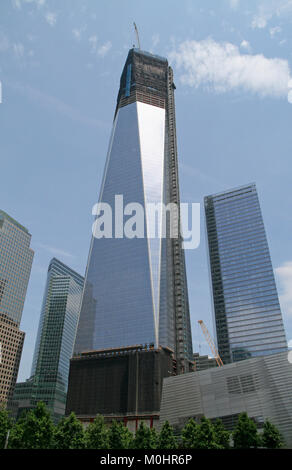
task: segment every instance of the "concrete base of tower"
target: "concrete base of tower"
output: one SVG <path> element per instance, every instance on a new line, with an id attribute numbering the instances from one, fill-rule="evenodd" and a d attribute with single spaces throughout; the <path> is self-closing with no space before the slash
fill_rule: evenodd
<path id="1" fill-rule="evenodd" d="M 135 345 L 129 347 L 85 352 L 71 359 L 70 366 L 68 390 L 66 408 L 66 415 L 74 412 L 80 420 L 86 424 L 92 421 L 99 413 L 105 417 L 106 423 L 114 420 L 123 421 L 133 432 L 142 420 L 151 427 L 158 423 L 163 379 L 176 374 L 176 363 L 173 357 L 173 351 L 169 349 L 160 347 L 156 349 L 152 346 Z"/>

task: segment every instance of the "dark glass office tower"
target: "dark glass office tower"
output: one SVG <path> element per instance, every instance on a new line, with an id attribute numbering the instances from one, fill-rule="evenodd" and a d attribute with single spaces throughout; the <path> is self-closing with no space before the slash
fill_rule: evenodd
<path id="1" fill-rule="evenodd" d="M 83 299 L 75 347 L 75 354 L 93 350 L 127 347 L 135 345 L 151 345 L 155 348 L 165 347 L 174 351 L 178 373 L 189 371 L 193 360 L 187 286 L 184 255 L 181 238 L 150 236 L 150 221 L 146 210 L 145 217 L 145 238 L 126 238 L 117 226 L 113 224 L 113 238 L 92 238 L 87 267 Z M 147 203 L 180 203 L 176 139 L 173 73 L 166 59 L 137 49 L 130 49 L 121 77 L 116 109 L 99 202 L 108 203 L 113 211 L 113 218 L 115 222 L 115 195 L 122 196 L 124 206 L 137 201 L 145 208 Z"/>
<path id="2" fill-rule="evenodd" d="M 287 349 L 287 344 L 269 250 L 255 183 L 204 198 L 205 199 L 205 209 L 214 310 L 214 316 L 219 353 L 224 363 L 234 362 L 256 356 L 262 356 L 281 352 Z"/>
<path id="3" fill-rule="evenodd" d="M 25 382 L 16 384 L 13 400 L 13 404 L 18 414 L 24 409 L 32 408 L 40 401 L 44 401 L 56 422 L 65 412 L 66 397 L 68 384 L 69 367 L 73 349 L 79 317 L 84 278 L 54 257 L 49 265 L 47 281 L 45 289 L 33 361 L 31 373 L 31 377 Z"/>

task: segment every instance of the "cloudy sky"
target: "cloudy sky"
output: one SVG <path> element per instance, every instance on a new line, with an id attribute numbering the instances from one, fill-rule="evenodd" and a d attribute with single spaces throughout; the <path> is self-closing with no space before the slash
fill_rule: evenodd
<path id="1" fill-rule="evenodd" d="M 29 377 L 48 264 L 54 255 L 84 275 L 90 239 L 92 219 L 91 209 L 98 195 L 111 127 L 121 71 L 129 49 L 136 41 L 132 23 L 136 22 L 139 28 L 142 48 L 169 58 L 175 72 L 177 125 L 182 202 L 203 202 L 203 196 L 255 181 L 258 188 L 288 339 L 292 340 L 292 250 L 291 243 L 292 221 L 291 163 L 292 147 L 292 0 L 130 0 L 0 0 L 0 78 L 2 85 L 2 103 L 0 107 L 0 154 L 1 162 L 0 207 L 30 229 L 35 257 L 21 326 L 26 335 L 19 380 Z M 194 345 L 194 351 L 209 353 L 196 320 L 203 319 L 213 334 L 205 236 L 202 228 L 200 248 L 187 252 L 187 267 Z"/>

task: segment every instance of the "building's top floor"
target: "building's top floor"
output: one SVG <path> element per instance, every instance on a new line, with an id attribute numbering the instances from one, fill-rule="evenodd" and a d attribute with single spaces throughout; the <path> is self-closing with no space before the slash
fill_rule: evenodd
<path id="1" fill-rule="evenodd" d="M 3 224 L 4 220 L 8 221 L 11 225 L 12 224 L 20 230 L 24 232 L 28 235 L 30 235 L 28 229 L 22 225 L 9 215 L 7 213 L 0 209 L 0 229 Z"/>
<path id="2" fill-rule="evenodd" d="M 138 48 L 134 48 L 130 50 L 132 50 L 137 54 L 144 55 L 142 56 L 151 57 L 149 58 L 154 59 L 163 62 L 168 62 L 166 58 L 159 55 L 153 54 L 147 51 L 142 50 Z"/>
<path id="3" fill-rule="evenodd" d="M 50 262 L 48 269 L 48 274 L 56 275 L 69 276 L 73 278 L 77 283 L 78 284 L 83 287 L 84 281 L 84 277 L 82 276 L 71 268 L 59 260 L 55 258 L 53 258 Z"/>
<path id="4" fill-rule="evenodd" d="M 211 195 L 206 196 L 204 200 L 205 206 L 206 204 L 207 206 L 210 201 L 217 202 L 243 196 L 249 193 L 257 193 L 256 184 L 254 183 L 244 185 Z"/>
<path id="5" fill-rule="evenodd" d="M 129 50 L 127 58 L 121 75 L 119 92 L 117 99 L 117 109 L 125 99 L 129 101 L 130 97 L 137 94 L 150 96 L 158 100 L 165 101 L 167 97 L 168 87 L 169 68 L 167 59 L 136 48 L 133 48 Z"/>

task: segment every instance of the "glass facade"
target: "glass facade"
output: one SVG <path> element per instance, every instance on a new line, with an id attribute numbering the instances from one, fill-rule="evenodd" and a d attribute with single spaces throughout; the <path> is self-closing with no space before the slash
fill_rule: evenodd
<path id="1" fill-rule="evenodd" d="M 214 316 L 219 353 L 224 363 L 233 362 L 256 356 L 262 356 L 281 352 L 287 349 L 287 344 L 270 255 L 256 188 L 253 183 L 239 188 L 205 198 L 205 209 L 214 310 Z"/>
<path id="2" fill-rule="evenodd" d="M 3 211 L 0 210 L 0 314 L 6 315 L 18 325 L 20 324 L 27 288 L 31 270 L 34 253 L 30 246 L 31 236 L 28 230 Z"/>
<path id="3" fill-rule="evenodd" d="M 34 253 L 30 247 L 31 236 L 27 229 L 2 210 L 0 210 L 0 347 L 1 351 L 0 372 L 0 403 L 7 403 L 12 396 L 18 373 L 24 338 L 24 333 L 19 328 L 30 275 L 33 258 Z"/>
<path id="4" fill-rule="evenodd" d="M 86 351 L 127 346 L 138 344 L 170 347 L 175 353 L 182 371 L 188 368 L 192 357 L 192 347 L 184 257 L 180 239 L 161 238 L 161 227 L 159 223 L 157 236 L 151 236 L 152 225 L 149 212 L 145 210 L 144 221 L 144 237 L 127 238 L 122 235 L 116 236 L 115 195 L 123 196 L 123 205 L 138 203 L 145 209 L 148 203 L 160 203 L 179 202 L 174 107 L 172 72 L 165 59 L 132 48 L 129 53 L 121 78 L 121 82 L 103 181 L 99 201 L 110 205 L 113 213 L 113 238 L 92 238 L 87 267 L 82 305 L 74 352 L 77 354 Z M 157 212 L 158 221 L 162 216 L 162 207 Z"/>
<path id="5" fill-rule="evenodd" d="M 17 384 L 13 400 L 18 403 L 19 408 L 35 406 L 38 401 L 43 401 L 51 412 L 54 419 L 57 420 L 64 415 L 65 409 L 70 360 L 73 350 L 79 316 L 84 278 L 55 258 L 50 263 L 49 267 L 37 337 L 30 379 L 26 382 Z M 30 401 L 28 406 L 22 405 L 25 400 Z"/>

